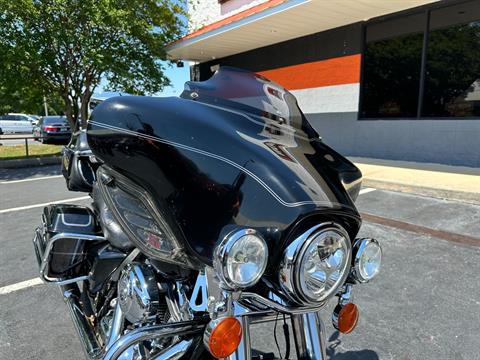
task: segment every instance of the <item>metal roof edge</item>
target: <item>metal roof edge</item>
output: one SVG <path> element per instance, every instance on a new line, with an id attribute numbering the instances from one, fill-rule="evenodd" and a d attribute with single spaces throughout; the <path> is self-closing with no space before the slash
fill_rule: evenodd
<path id="1" fill-rule="evenodd" d="M 167 45 L 167 52 L 185 47 L 187 46 L 218 35 L 231 30 L 242 27 L 251 23 L 278 13 L 289 10 L 298 6 L 311 2 L 313 0 L 292 0 L 264 10 L 241 19 L 232 22 L 207 32 L 191 38 L 183 40 L 180 39 L 178 42 Z"/>

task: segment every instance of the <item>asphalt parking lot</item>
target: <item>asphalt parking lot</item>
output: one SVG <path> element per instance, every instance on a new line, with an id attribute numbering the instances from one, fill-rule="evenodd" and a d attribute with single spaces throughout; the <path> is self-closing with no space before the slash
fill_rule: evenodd
<path id="1" fill-rule="evenodd" d="M 328 352 L 330 358 L 338 360 L 355 359 L 480 359 L 480 284 L 478 278 L 480 270 L 480 206 L 381 190 L 370 189 L 363 192 L 357 202 L 360 212 L 367 214 L 360 236 L 376 237 L 384 248 L 384 264 L 381 274 L 371 283 L 354 287 L 355 300 L 361 311 L 359 326 L 352 334 L 338 336 L 331 326 L 330 317 L 334 301 L 322 312 L 327 326 Z M 58 291 L 55 287 L 39 284 L 31 240 L 35 226 L 39 223 L 43 204 L 48 202 L 72 199 L 77 204 L 89 204 L 86 194 L 68 192 L 57 165 L 28 169 L 0 170 L 0 359 L 84 359 L 83 354 L 72 323 Z M 263 351 L 275 351 L 272 333 L 273 324 L 265 324 L 253 330 L 253 346 Z M 281 352 L 285 351 L 283 336 L 278 330 Z"/>

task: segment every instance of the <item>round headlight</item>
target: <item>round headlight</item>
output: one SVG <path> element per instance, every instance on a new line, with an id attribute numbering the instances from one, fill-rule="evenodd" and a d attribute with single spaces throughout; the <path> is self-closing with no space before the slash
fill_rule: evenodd
<path id="1" fill-rule="evenodd" d="M 246 288 L 253 285 L 260 279 L 264 272 L 268 261 L 268 249 L 266 244 L 262 237 L 253 229 L 242 229 L 227 236 L 217 248 L 215 252 L 214 263 L 215 270 L 220 277 L 223 284 L 232 289 Z"/>
<path id="2" fill-rule="evenodd" d="M 339 226 L 330 223 L 328 227 L 324 224 L 311 229 L 294 241 L 286 250 L 280 271 L 280 282 L 287 294 L 295 301 L 308 304 L 319 303 L 334 295 L 338 289 L 344 282 L 349 270 L 351 259 L 351 244 L 348 235 L 344 229 Z"/>
<path id="3" fill-rule="evenodd" d="M 379 272 L 382 260 L 382 250 L 378 242 L 374 239 L 358 239 L 354 245 L 355 256 L 354 265 L 354 270 L 353 272 L 354 278 L 360 282 L 367 282 L 374 278 Z"/>

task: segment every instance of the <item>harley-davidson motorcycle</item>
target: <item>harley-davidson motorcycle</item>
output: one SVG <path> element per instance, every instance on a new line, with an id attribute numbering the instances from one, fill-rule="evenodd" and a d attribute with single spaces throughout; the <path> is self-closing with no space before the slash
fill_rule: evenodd
<path id="1" fill-rule="evenodd" d="M 355 327 L 360 313 L 351 299 L 354 284 L 367 283 L 379 273 L 382 251 L 376 239 L 356 237 L 362 220 L 354 204 L 361 186 L 361 173 L 353 164 L 326 145 L 309 123 L 290 92 L 260 75 L 223 66 L 208 81 L 187 83 L 180 97 L 159 98 L 127 96 L 108 99 L 94 109 L 86 129 L 75 134 L 70 144 L 64 150 L 62 168 L 69 190 L 88 192 L 93 200 L 90 207 L 62 204 L 46 206 L 33 241 L 41 277 L 45 282 L 59 285 L 87 357 L 91 359 L 206 359 L 211 358 L 246 359 L 266 359 L 270 355 L 251 350 L 251 332 L 255 331 L 253 324 L 271 322 L 287 319 L 283 327 L 287 338 L 292 334 L 297 359 L 326 359 L 325 329 L 319 314 L 330 300 L 338 298 L 331 320 L 338 331 L 349 334 Z"/>

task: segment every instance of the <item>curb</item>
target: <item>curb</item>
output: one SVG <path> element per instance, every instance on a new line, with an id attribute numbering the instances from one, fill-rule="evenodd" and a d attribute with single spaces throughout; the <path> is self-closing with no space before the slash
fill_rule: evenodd
<path id="1" fill-rule="evenodd" d="M 386 190 L 390 190 L 399 192 L 408 193 L 449 200 L 465 202 L 477 205 L 480 205 L 480 193 L 474 193 L 455 190 L 435 188 L 425 187 L 415 185 L 385 181 L 366 178 L 363 178 L 363 186 Z"/>
<path id="2" fill-rule="evenodd" d="M 0 169 L 10 169 L 30 167 L 41 166 L 48 165 L 61 164 L 62 156 L 49 156 L 47 157 L 35 157 L 20 159 L 0 160 Z"/>

